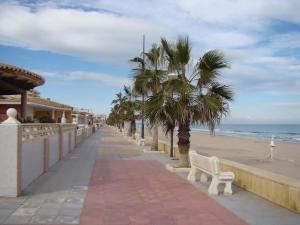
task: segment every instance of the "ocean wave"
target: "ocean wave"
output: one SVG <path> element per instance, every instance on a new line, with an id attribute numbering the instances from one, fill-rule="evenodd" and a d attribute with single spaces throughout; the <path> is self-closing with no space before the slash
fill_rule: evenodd
<path id="1" fill-rule="evenodd" d="M 215 133 L 218 135 L 232 136 L 243 137 L 248 137 L 253 139 L 266 140 L 270 140 L 272 136 L 278 141 L 281 141 L 293 143 L 300 143 L 300 125 L 261 125 L 263 124 L 257 125 L 243 125 L 223 124 L 215 129 Z M 195 125 L 191 127 L 191 132 L 209 133 L 208 127 Z"/>
<path id="2" fill-rule="evenodd" d="M 258 139 L 263 140 L 270 140 L 272 136 L 278 141 L 288 142 L 293 143 L 300 143 L 300 134 L 295 132 L 282 132 L 278 133 L 272 132 L 254 131 L 248 132 L 250 131 L 232 130 L 223 130 L 219 129 L 214 132 L 218 135 L 232 136 L 241 137 L 246 137 Z M 205 133 L 209 133 L 208 129 L 197 128 L 193 128 L 192 131 L 193 132 Z"/>

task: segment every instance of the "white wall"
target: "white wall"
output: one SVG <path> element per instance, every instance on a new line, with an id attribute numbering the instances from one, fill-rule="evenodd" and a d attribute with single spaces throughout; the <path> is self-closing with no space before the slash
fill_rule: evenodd
<path id="1" fill-rule="evenodd" d="M 71 149 L 72 151 L 75 147 L 76 143 L 75 142 L 75 138 L 76 130 L 75 130 L 71 132 Z"/>
<path id="2" fill-rule="evenodd" d="M 64 132 L 63 135 L 63 156 L 67 155 L 69 151 L 69 132 Z"/>
<path id="3" fill-rule="evenodd" d="M 44 139 L 42 138 L 35 138 L 37 139 L 23 141 L 22 144 L 22 164 L 21 169 L 22 167 L 21 180 L 21 188 L 22 190 L 26 187 L 35 179 L 43 173 L 44 167 Z"/>
<path id="4" fill-rule="evenodd" d="M 59 134 L 55 134 L 55 135 L 49 137 L 49 168 L 55 164 L 59 159 Z"/>
<path id="5" fill-rule="evenodd" d="M 32 125 L 16 125 L 0 124 L 0 196 L 15 197 L 31 183 L 42 174 L 47 167 L 47 163 L 50 169 L 59 159 L 60 139 L 60 133 L 56 127 L 53 132 L 49 132 L 49 125 L 45 125 L 45 130 L 41 129 L 44 125 L 40 124 Z M 67 129 L 63 134 L 63 141 L 62 145 L 64 150 L 63 154 L 64 156 L 68 154 L 70 149 L 70 142 L 71 144 L 71 149 L 75 148 L 75 133 L 78 130 L 72 129 Z M 45 164 L 44 153 L 48 148 L 49 154 L 49 161 Z M 88 128 L 85 128 L 91 135 L 92 127 Z M 71 138 L 69 143 L 69 132 Z M 83 134 L 81 139 L 84 139 Z"/>
<path id="6" fill-rule="evenodd" d="M 18 153 L 17 155 L 18 147 L 18 125 L 4 125 L 0 124 L 0 196 L 16 197 L 18 195 L 17 174 L 17 161 Z"/>

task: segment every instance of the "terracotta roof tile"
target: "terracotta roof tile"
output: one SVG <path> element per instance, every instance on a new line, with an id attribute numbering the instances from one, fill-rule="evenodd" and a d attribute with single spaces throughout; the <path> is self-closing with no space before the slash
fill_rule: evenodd
<path id="1" fill-rule="evenodd" d="M 68 105 L 56 102 L 51 100 L 38 97 L 30 97 L 30 95 L 27 99 L 27 102 L 30 103 L 34 103 L 47 106 L 51 106 L 53 107 L 65 109 L 72 110 L 73 108 L 73 107 Z M 0 98 L 0 103 L 11 102 L 15 102 L 20 104 L 20 96 L 14 96 L 12 97 L 8 97 L 1 99 Z"/>
<path id="2" fill-rule="evenodd" d="M 2 71 L 10 74 L 14 74 L 25 78 L 30 79 L 34 82 L 35 82 L 37 86 L 44 84 L 45 81 L 44 78 L 37 74 L 33 72 L 20 68 L 19 67 L 7 64 L 0 63 L 0 71 Z"/>

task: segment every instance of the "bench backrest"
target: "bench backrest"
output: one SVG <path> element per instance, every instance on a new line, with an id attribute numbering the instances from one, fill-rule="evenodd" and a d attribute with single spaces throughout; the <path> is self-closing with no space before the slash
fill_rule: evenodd
<path id="1" fill-rule="evenodd" d="M 205 156 L 201 155 L 194 151 L 190 151 L 189 154 L 189 155 L 191 166 L 194 166 L 207 173 L 213 175 L 218 175 L 220 172 L 220 162 L 218 158 L 214 156 L 210 157 Z"/>

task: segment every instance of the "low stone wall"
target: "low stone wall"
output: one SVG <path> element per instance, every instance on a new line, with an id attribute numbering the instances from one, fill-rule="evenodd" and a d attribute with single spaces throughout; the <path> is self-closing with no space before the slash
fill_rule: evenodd
<path id="1" fill-rule="evenodd" d="M 223 159 L 221 162 L 221 167 L 223 171 L 230 171 L 234 172 L 235 176 L 234 184 L 246 190 L 254 193 L 270 201 L 288 209 L 294 212 L 300 213 L 300 181 L 295 179 L 284 176 L 254 167 Z"/>

